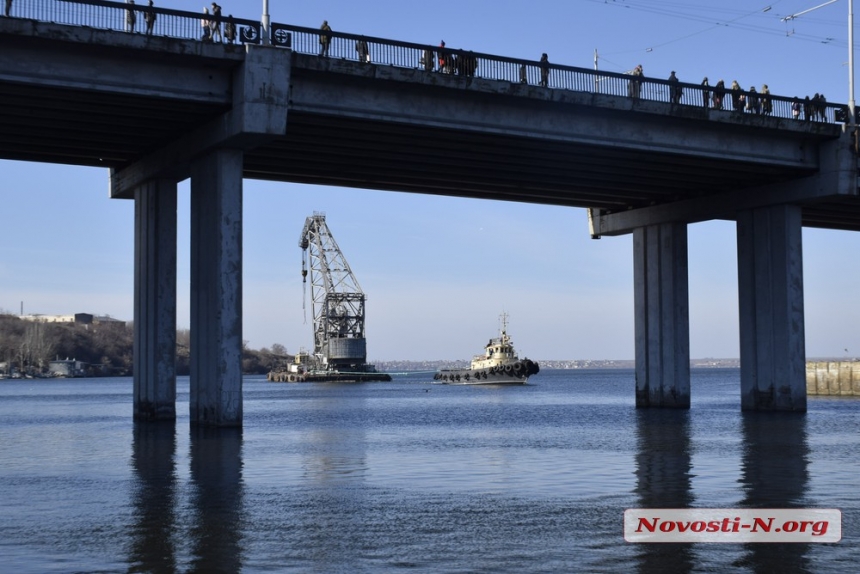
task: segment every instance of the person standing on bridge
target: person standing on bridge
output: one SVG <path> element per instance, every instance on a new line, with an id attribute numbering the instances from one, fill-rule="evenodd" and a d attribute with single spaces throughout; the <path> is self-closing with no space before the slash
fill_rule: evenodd
<path id="1" fill-rule="evenodd" d="M 146 26 L 146 35 L 152 35 L 153 31 L 154 24 L 156 19 L 156 13 L 151 11 L 144 12 L 144 19 Z M 151 9 L 153 6 L 153 0 L 149 0 L 148 4 Z"/>
<path id="2" fill-rule="evenodd" d="M 771 115 L 773 107 L 769 89 L 767 84 L 763 84 L 761 90 L 761 99 L 762 111 L 764 115 Z"/>
<path id="3" fill-rule="evenodd" d="M 325 19 L 320 28 L 322 32 L 319 37 L 320 49 L 320 56 L 328 56 L 331 39 L 332 37 L 330 33 L 332 30 L 327 21 Z"/>
<path id="4" fill-rule="evenodd" d="M 421 62 L 425 70 L 430 72 L 434 71 L 435 67 L 435 60 L 432 49 L 423 49 L 422 55 Z"/>
<path id="5" fill-rule="evenodd" d="M 736 112 L 743 113 L 744 99 L 739 83 L 735 79 L 731 85 L 732 97 L 733 110 Z"/>
<path id="6" fill-rule="evenodd" d="M 226 19 L 224 32 L 227 43 L 231 44 L 235 43 L 236 37 L 236 27 L 231 13 Z"/>
<path id="7" fill-rule="evenodd" d="M 723 109 L 723 101 L 725 93 L 725 86 L 724 82 L 721 78 L 716 84 L 713 96 L 713 105 L 714 109 L 721 110 Z"/>
<path id="8" fill-rule="evenodd" d="M 201 25 L 202 33 L 201 40 L 205 42 L 211 40 L 211 23 L 209 17 L 209 11 L 207 7 L 204 7 L 203 10 L 204 16 L 201 20 Z"/>
<path id="9" fill-rule="evenodd" d="M 133 7 L 134 5 L 134 0 L 128 0 L 127 2 L 131 7 L 126 10 L 126 17 L 127 31 L 135 32 L 136 22 L 136 13 Z"/>
<path id="10" fill-rule="evenodd" d="M 438 72 L 449 73 L 453 73 L 453 67 L 450 54 L 445 49 L 446 43 L 442 40 L 437 51 L 438 67 Z"/>
<path id="11" fill-rule="evenodd" d="M 540 82 L 540 86 L 544 87 L 548 87 L 548 83 L 550 68 L 549 69 L 550 64 L 548 60 L 548 55 L 545 53 L 543 53 L 539 62 L 539 65 L 541 77 Z"/>
<path id="12" fill-rule="evenodd" d="M 641 94 L 641 79 L 643 76 L 643 68 L 641 64 L 638 64 L 631 73 L 636 78 L 628 83 L 628 97 L 635 99 L 639 99 Z"/>
<path id="13" fill-rule="evenodd" d="M 221 30 L 221 7 L 213 1 L 211 5 L 212 9 L 212 14 L 214 17 L 211 21 L 211 39 L 214 43 L 215 39 L 216 34 L 217 35 L 219 44 L 223 42 L 223 38 Z"/>
<path id="14" fill-rule="evenodd" d="M 708 78 L 705 76 L 701 84 L 702 88 L 703 106 L 706 110 L 709 107 L 710 97 Z"/>
<path id="15" fill-rule="evenodd" d="M 758 115 L 761 113 L 761 109 L 757 92 L 754 86 L 751 86 L 749 90 L 749 95 L 746 106 L 749 111 Z"/>
<path id="16" fill-rule="evenodd" d="M 12 4 L 12 0 L 6 0 L 5 5 L 5 16 L 9 18 L 11 10 Z"/>
<path id="17" fill-rule="evenodd" d="M 670 83 L 669 89 L 670 91 L 670 100 L 671 104 L 679 104 L 682 93 L 682 89 L 679 84 L 679 81 L 676 75 L 675 71 L 672 71 L 668 79 Z"/>
<path id="18" fill-rule="evenodd" d="M 370 63 L 369 48 L 367 42 L 363 39 L 356 41 L 355 48 L 358 54 L 358 58 L 360 63 Z"/>

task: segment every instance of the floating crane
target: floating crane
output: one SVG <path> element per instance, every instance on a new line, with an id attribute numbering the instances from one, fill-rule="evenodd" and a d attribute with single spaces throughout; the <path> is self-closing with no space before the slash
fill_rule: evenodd
<path id="1" fill-rule="evenodd" d="M 389 374 L 377 372 L 374 366 L 366 363 L 365 312 L 366 297 L 326 223 L 325 214 L 315 212 L 312 216 L 307 217 L 299 239 L 299 246 L 302 250 L 302 268 L 303 286 L 305 290 L 310 276 L 311 301 L 313 321 L 314 345 L 312 355 L 297 354 L 295 363 L 289 366 L 286 373 L 270 373 L 269 380 L 304 381 L 391 381 Z"/>
<path id="2" fill-rule="evenodd" d="M 314 330 L 314 356 L 325 366 L 336 368 L 356 368 L 364 365 L 366 360 L 365 315 L 365 305 L 366 297 L 326 223 L 325 214 L 316 213 L 307 218 L 299 240 L 299 246 L 302 250 L 302 275 L 305 286 L 310 274 L 312 310 Z"/>

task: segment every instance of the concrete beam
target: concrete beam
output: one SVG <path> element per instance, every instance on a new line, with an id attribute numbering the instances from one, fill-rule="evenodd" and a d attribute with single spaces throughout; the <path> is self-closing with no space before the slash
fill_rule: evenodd
<path id="1" fill-rule="evenodd" d="M 176 353 L 176 294 L 177 272 L 176 262 L 177 234 L 177 197 L 176 184 L 170 181 L 154 180 L 140 186 L 135 192 L 134 360 L 134 419 L 142 420 L 175 419 L 176 381 L 175 357 Z"/>
<path id="2" fill-rule="evenodd" d="M 110 185 L 111 198 L 127 198 L 140 183 L 152 178 L 167 178 L 179 181 L 185 179 L 190 175 L 192 162 L 198 157 L 216 148 L 251 149 L 286 133 L 288 101 L 290 90 L 290 51 L 269 46 L 246 45 L 246 58 L 234 72 L 232 92 L 232 106 L 229 111 L 192 132 L 162 147 L 133 165 L 121 170 L 111 172 Z"/>
<path id="3" fill-rule="evenodd" d="M 138 34 L 130 34 L 84 27 L 64 26 L 16 18 L 5 18 L 3 22 L 3 64 L 0 68 L 0 81 L 42 86 L 55 89 L 67 88 L 113 94 L 191 100 L 203 103 L 230 103 L 232 68 L 239 64 L 242 55 L 238 47 L 226 46 L 219 50 L 213 44 Z M 30 38 L 38 38 L 43 44 L 35 50 Z"/>
<path id="4" fill-rule="evenodd" d="M 689 308 L 688 297 L 687 230 L 685 224 L 665 224 L 640 228 L 633 232 L 634 267 L 636 407 L 690 408 Z"/>
<path id="5" fill-rule="evenodd" d="M 395 121 L 432 127 L 531 138 L 538 134 L 543 140 L 598 146 L 621 147 L 650 154 L 658 153 L 705 158 L 709 157 L 761 164 L 814 169 L 818 168 L 817 144 L 801 131 L 799 122 L 746 114 L 742 118 L 728 112 L 713 112 L 718 116 L 726 116 L 730 122 L 711 121 L 708 114 L 695 119 L 668 116 L 669 105 L 662 102 L 633 103 L 630 98 L 564 90 L 542 90 L 551 101 L 499 96 L 529 96 L 539 88 L 503 82 L 427 73 L 416 69 L 401 69 L 385 66 L 359 66 L 349 62 L 311 60 L 306 56 L 296 55 L 303 68 L 294 68 L 294 74 L 302 79 L 294 84 L 290 109 L 302 113 L 369 120 Z M 635 106 L 638 112 L 641 106 L 653 106 L 655 113 L 638 113 L 621 122 L 618 111 Z M 822 139 L 836 137 L 835 125 L 821 123 Z M 755 124 L 739 138 L 736 134 L 738 120 Z M 701 130 L 701 121 L 709 121 L 709 130 Z"/>
<path id="6" fill-rule="evenodd" d="M 851 137 L 845 133 L 839 140 L 822 144 L 820 172 L 815 175 L 804 179 L 675 202 L 610 214 L 602 214 L 596 209 L 589 210 L 590 234 L 594 237 L 628 234 L 643 226 L 674 222 L 691 223 L 715 219 L 736 219 L 738 212 L 772 205 L 809 203 L 839 196 L 858 196 L 857 159 L 849 148 Z"/>
<path id="7" fill-rule="evenodd" d="M 242 175 L 243 153 L 237 150 L 216 150 L 195 161 L 192 167 L 191 190 L 191 347 L 190 414 L 192 423 L 213 426 L 241 426 L 242 420 L 242 206 Z"/>
<path id="8" fill-rule="evenodd" d="M 801 207 L 782 205 L 746 211 L 738 215 L 737 237 L 739 288 L 741 383 L 741 405 L 743 410 L 806 411 L 805 345 L 803 292 Z"/>

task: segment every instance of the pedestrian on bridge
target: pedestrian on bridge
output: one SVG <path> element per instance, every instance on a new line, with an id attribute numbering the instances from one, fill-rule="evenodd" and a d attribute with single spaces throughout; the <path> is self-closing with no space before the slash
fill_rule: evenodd
<path id="1" fill-rule="evenodd" d="M 725 87 L 724 80 L 720 79 L 717 83 L 713 95 L 713 108 L 719 110 L 723 110 L 723 101 L 725 93 Z"/>
<path id="2" fill-rule="evenodd" d="M 209 11 L 207 7 L 204 7 L 203 10 L 204 16 L 201 20 L 201 25 L 202 33 L 201 40 L 205 42 L 210 41 L 211 37 L 211 23 L 209 17 Z"/>
<path id="3" fill-rule="evenodd" d="M 705 76 L 701 84 L 702 88 L 703 106 L 706 110 L 709 107 L 710 97 L 708 78 Z"/>
<path id="4" fill-rule="evenodd" d="M 770 96 L 770 92 L 767 84 L 763 84 L 761 90 L 761 97 L 762 111 L 764 115 L 769 115 L 772 113 L 773 107 L 772 101 Z"/>
<path id="5" fill-rule="evenodd" d="M 539 62 L 540 71 L 541 75 L 540 86 L 544 87 L 548 87 L 549 69 L 548 55 L 545 53 L 543 53 Z"/>
<path id="6" fill-rule="evenodd" d="M 217 35 L 219 44 L 223 42 L 223 38 L 221 30 L 221 7 L 213 1 L 211 5 L 212 9 L 212 14 L 214 17 L 211 21 L 211 39 L 214 43 L 215 39 L 216 34 Z"/>
<path id="7" fill-rule="evenodd" d="M 761 109 L 757 92 L 754 86 L 751 86 L 749 90 L 749 96 L 747 99 L 746 109 L 755 114 L 758 115 L 761 113 Z"/>
<path id="8" fill-rule="evenodd" d="M 5 5 L 5 16 L 9 18 L 11 10 L 13 0 L 6 0 Z"/>
<path id="9" fill-rule="evenodd" d="M 320 28 L 322 32 L 319 37 L 320 49 L 320 56 L 328 56 L 331 39 L 332 37 L 330 33 L 332 30 L 327 21 L 325 19 Z"/>
<path id="10" fill-rule="evenodd" d="M 236 37 L 236 27 L 231 13 L 226 19 L 224 32 L 226 41 L 230 44 L 235 43 Z"/>
<path id="11" fill-rule="evenodd" d="M 731 85 L 732 97 L 733 110 L 736 112 L 743 113 L 743 108 L 745 99 L 738 82 L 734 80 Z"/>
<path id="12" fill-rule="evenodd" d="M 679 81 L 676 75 L 676 71 L 672 71 L 668 79 L 670 83 L 670 100 L 672 104 L 679 104 L 682 93 L 682 89 L 679 84 Z"/>
<path id="13" fill-rule="evenodd" d="M 133 8 L 134 4 L 134 0 L 128 0 L 126 3 L 133 7 L 126 9 L 126 15 L 127 31 L 135 32 L 136 22 L 136 13 Z"/>
<path id="14" fill-rule="evenodd" d="M 643 68 L 641 64 L 638 64 L 631 73 L 636 79 L 630 81 L 628 85 L 628 96 L 634 99 L 639 99 L 641 92 L 641 80 L 639 79 L 643 77 Z"/>
<path id="15" fill-rule="evenodd" d="M 449 54 L 445 48 L 446 45 L 443 39 L 437 51 L 438 67 L 438 71 L 445 73 L 452 74 L 454 70 L 451 54 Z"/>
<path id="16" fill-rule="evenodd" d="M 144 12 L 144 19 L 146 26 L 146 35 L 152 35 L 154 24 L 156 20 L 156 13 L 151 11 Z M 153 6 L 153 0 L 149 0 L 148 4 L 151 9 Z"/>
<path id="17" fill-rule="evenodd" d="M 370 63 L 369 48 L 367 42 L 363 39 L 356 41 L 355 48 L 358 54 L 359 62 L 364 63 Z"/>
<path id="18" fill-rule="evenodd" d="M 435 67 L 435 61 L 432 49 L 424 49 L 422 53 L 421 63 L 426 71 L 434 71 Z"/>

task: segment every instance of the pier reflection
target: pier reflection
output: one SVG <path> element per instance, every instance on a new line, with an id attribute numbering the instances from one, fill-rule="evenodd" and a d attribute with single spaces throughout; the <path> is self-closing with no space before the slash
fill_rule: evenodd
<path id="1" fill-rule="evenodd" d="M 743 413 L 743 451 L 741 465 L 741 482 L 744 494 L 739 506 L 753 508 L 799 508 L 807 505 L 805 498 L 809 480 L 808 461 L 810 451 L 808 446 L 806 414 L 796 413 L 753 413 Z M 756 543 L 745 545 L 745 555 L 737 565 L 750 567 L 757 572 L 812 572 L 807 555 L 809 544 L 787 543 Z"/>
<path id="2" fill-rule="evenodd" d="M 175 421 L 170 420 L 134 424 L 131 463 L 137 483 L 134 488 L 132 501 L 134 521 L 132 526 L 129 561 L 129 572 L 149 572 L 172 573 L 177 571 L 176 546 L 176 451 Z"/>
<path id="3" fill-rule="evenodd" d="M 637 484 L 635 490 L 640 508 L 687 508 L 693 505 L 691 478 L 692 459 L 691 448 L 690 412 L 686 410 L 652 409 L 640 409 L 636 411 L 637 452 L 635 460 Z M 688 572 L 693 570 L 695 558 L 691 544 L 671 543 L 638 544 L 637 569 L 641 573 L 664 572 Z"/>
<path id="4" fill-rule="evenodd" d="M 368 513 L 366 488 L 362 488 L 369 468 L 366 454 L 367 442 L 364 419 L 367 415 L 365 396 L 356 393 L 357 387 L 340 386 L 329 389 L 349 393 L 350 401 L 345 401 L 341 393 L 323 396 L 306 404 L 307 415 L 314 421 L 301 448 L 301 477 L 308 490 L 301 489 L 310 500 L 293 506 L 295 527 L 299 532 L 297 537 L 293 538 L 306 554 L 315 572 L 334 572 L 377 543 L 369 534 L 373 517 Z"/>
<path id="5" fill-rule="evenodd" d="M 339 395 L 331 397 L 326 396 L 315 400 L 308 401 L 307 405 L 298 408 L 299 413 L 305 413 L 316 423 L 309 433 L 306 444 L 302 445 L 302 471 L 303 479 L 320 485 L 355 484 L 364 480 L 367 471 L 365 427 L 362 420 L 351 417 L 364 416 L 366 405 L 364 396 L 350 397 L 348 410 L 343 397 Z"/>
<path id="6" fill-rule="evenodd" d="M 194 490 L 191 500 L 194 516 L 190 532 L 191 538 L 192 572 L 228 572 L 233 573 L 242 571 L 242 512 L 243 492 L 242 469 L 242 428 L 213 428 L 194 425 L 190 428 L 190 456 L 191 483 Z"/>

